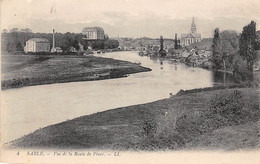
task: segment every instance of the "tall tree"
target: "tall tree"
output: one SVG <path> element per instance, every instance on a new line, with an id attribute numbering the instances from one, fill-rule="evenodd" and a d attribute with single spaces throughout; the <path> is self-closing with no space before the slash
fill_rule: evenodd
<path id="1" fill-rule="evenodd" d="M 250 75 L 252 79 L 253 77 L 253 67 L 254 61 L 256 58 L 256 54 L 255 50 L 256 44 L 256 23 L 253 21 L 251 21 L 251 23 L 243 27 L 243 30 L 240 38 L 239 45 L 239 53 L 247 63 L 247 68 L 250 72 Z"/>
<path id="2" fill-rule="evenodd" d="M 176 49 L 180 48 L 178 46 L 177 34 L 175 32 L 175 38 L 174 42 L 175 42 L 174 48 Z"/>
<path id="3" fill-rule="evenodd" d="M 160 36 L 160 51 L 163 51 L 163 47 L 164 41 L 163 36 Z"/>
<path id="4" fill-rule="evenodd" d="M 239 37 L 236 31 L 228 30 L 226 30 L 222 32 L 221 31 L 220 36 L 221 49 L 222 59 L 222 68 L 225 69 L 227 68 L 232 69 L 232 65 L 233 61 L 235 55 L 237 55 L 239 48 Z"/>
<path id="5" fill-rule="evenodd" d="M 222 59 L 222 55 L 221 46 L 220 39 L 219 28 L 216 28 L 214 31 L 214 35 L 212 47 L 213 54 L 212 55 L 212 61 L 214 65 L 214 67 L 218 69 L 221 68 Z"/>

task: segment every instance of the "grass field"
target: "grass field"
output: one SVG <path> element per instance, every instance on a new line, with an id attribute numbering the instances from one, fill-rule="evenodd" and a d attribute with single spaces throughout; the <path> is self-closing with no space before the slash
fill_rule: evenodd
<path id="1" fill-rule="evenodd" d="M 179 94 L 170 98 L 146 104 L 132 106 L 109 110 L 102 112 L 77 118 L 64 122 L 39 129 L 32 133 L 5 145 L 11 148 L 15 147 L 26 148 L 65 148 L 88 149 L 86 148 L 103 149 L 136 150 L 188 150 L 197 149 L 218 150 L 255 149 L 259 148 L 259 120 L 260 116 L 259 101 L 259 90 L 252 88 L 235 88 L 231 89 L 224 89 L 208 91 L 200 91 L 193 93 Z"/>
<path id="2" fill-rule="evenodd" d="M 142 67 L 136 64 L 124 61 L 116 60 L 107 58 L 103 58 L 91 56 L 73 55 L 2 55 L 2 89 L 14 88 L 19 87 L 35 85 L 77 81 L 98 80 L 102 79 L 122 77 L 128 74 L 141 72 L 146 71 L 150 71 L 150 69 Z M 108 76 L 101 76 L 103 75 L 110 75 Z"/>

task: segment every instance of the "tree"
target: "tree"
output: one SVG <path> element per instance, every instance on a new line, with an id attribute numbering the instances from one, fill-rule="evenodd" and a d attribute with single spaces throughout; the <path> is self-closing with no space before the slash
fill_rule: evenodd
<path id="1" fill-rule="evenodd" d="M 3 29 L 2 32 L 3 33 L 7 33 L 9 31 L 7 29 Z"/>
<path id="2" fill-rule="evenodd" d="M 12 32 L 19 32 L 19 29 L 17 28 L 13 28 L 9 31 Z"/>
<path id="3" fill-rule="evenodd" d="M 243 27 L 243 30 L 240 38 L 239 45 L 239 53 L 247 63 L 247 69 L 249 70 L 250 74 L 250 78 L 253 79 L 253 65 L 256 58 L 256 54 L 255 50 L 256 44 L 256 23 L 253 21 L 251 21 L 251 23 Z"/>
<path id="4" fill-rule="evenodd" d="M 228 30 L 226 30 L 222 32 L 220 34 L 221 52 L 222 56 L 222 68 L 225 69 L 227 68 L 232 69 L 233 65 L 232 65 L 234 57 L 234 56 L 238 54 L 239 46 L 239 37 L 236 31 Z"/>
<path id="5" fill-rule="evenodd" d="M 28 28 L 24 28 L 26 29 L 21 29 L 20 32 L 31 33 L 32 33 L 32 30 Z"/>
<path id="6" fill-rule="evenodd" d="M 174 49 L 178 49 L 179 48 L 178 45 L 177 34 L 175 32 L 175 38 L 174 43 L 175 41 Z"/>
<path id="7" fill-rule="evenodd" d="M 219 28 L 216 28 L 214 31 L 214 35 L 212 47 L 213 54 L 212 55 L 212 61 L 214 65 L 215 68 L 219 69 L 221 68 L 222 58 L 221 44 L 220 41 Z"/>
<path id="8" fill-rule="evenodd" d="M 109 38 L 107 34 L 104 35 L 104 40 L 107 41 L 105 40 L 109 40 Z"/>
<path id="9" fill-rule="evenodd" d="M 216 28 L 214 32 L 213 44 L 212 45 L 213 53 L 212 60 L 215 68 L 218 69 L 224 69 L 224 70 L 233 68 L 233 64 L 232 66 L 234 56 L 238 53 L 239 47 L 239 37 L 236 31 L 228 30 L 226 30 L 220 33 L 218 28 Z"/>
<path id="10" fill-rule="evenodd" d="M 161 57 L 165 57 L 167 55 L 165 50 L 164 49 L 164 41 L 163 36 L 160 36 L 160 48 L 159 53 Z"/>
<path id="11" fill-rule="evenodd" d="M 160 36 L 160 50 L 158 51 L 163 51 L 163 47 L 164 41 L 163 36 Z"/>
<path id="12" fill-rule="evenodd" d="M 260 50 L 260 30 L 256 31 L 256 39 L 255 50 Z"/>
<path id="13" fill-rule="evenodd" d="M 242 57 L 243 56 L 237 55 L 234 57 L 233 64 L 233 75 L 235 82 L 240 83 L 246 81 L 251 81 L 252 79 L 251 72 L 248 70 L 247 65 L 246 59 L 245 61 Z"/>

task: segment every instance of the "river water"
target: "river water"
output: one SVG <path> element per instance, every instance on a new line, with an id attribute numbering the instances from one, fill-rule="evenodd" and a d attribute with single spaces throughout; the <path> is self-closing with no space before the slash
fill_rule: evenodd
<path id="1" fill-rule="evenodd" d="M 26 88 L 13 89 L 2 91 L 1 100 L 2 118 L 1 117 L 2 133 L 2 144 L 32 132 L 37 129 L 53 124 L 72 119 L 79 116 L 91 114 L 109 109 L 126 106 L 145 103 L 169 97 L 169 93 L 175 94 L 181 89 L 185 90 L 194 88 L 207 87 L 223 83 L 223 79 L 226 82 L 232 82 L 232 77 L 199 68 L 190 67 L 180 63 L 175 63 L 171 61 L 152 60 L 147 57 L 140 57 L 137 52 L 114 52 L 105 54 L 98 54 L 94 56 L 113 58 L 133 62 L 140 62 L 142 66 L 151 68 L 153 71 L 134 74 L 132 74 L 125 78 L 111 79 L 107 80 L 80 82 L 65 83 L 25 87 Z"/>

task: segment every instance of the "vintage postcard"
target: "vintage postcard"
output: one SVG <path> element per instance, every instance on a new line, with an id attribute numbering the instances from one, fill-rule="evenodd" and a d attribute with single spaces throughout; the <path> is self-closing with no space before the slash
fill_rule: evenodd
<path id="1" fill-rule="evenodd" d="M 0 162 L 5 163 L 203 163 L 250 163 L 259 164 L 260 132 L 259 84 L 260 74 L 260 2 L 256 0 L 1 0 L 1 135 L 1 147 Z"/>

